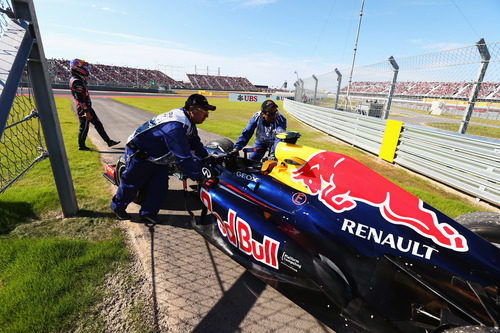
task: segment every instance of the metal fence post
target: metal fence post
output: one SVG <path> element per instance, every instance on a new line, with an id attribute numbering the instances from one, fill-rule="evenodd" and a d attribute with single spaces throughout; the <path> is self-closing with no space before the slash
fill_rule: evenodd
<path id="1" fill-rule="evenodd" d="M 475 103 L 483 80 L 491 57 L 489 51 L 483 38 L 481 38 L 476 44 L 477 47 L 482 59 L 480 67 L 476 81 L 474 83 L 473 88 L 469 96 L 467 110 L 463 117 L 458 133 L 465 134 L 472 114 L 474 109 Z"/>
<path id="2" fill-rule="evenodd" d="M 335 68 L 335 72 L 337 75 L 337 82 L 338 80 L 337 87 L 336 97 L 335 100 L 334 108 L 336 111 L 338 107 L 338 103 L 339 97 L 341 84 L 342 78 L 342 76 L 340 72 L 337 68 Z"/>
<path id="3" fill-rule="evenodd" d="M 389 114 L 393 95 L 397 79 L 399 68 L 399 67 L 395 60 L 393 56 L 392 56 L 388 58 L 388 60 L 393 68 L 394 73 L 389 93 L 388 98 L 386 105 L 386 107 L 383 118 L 387 119 Z"/>
<path id="4" fill-rule="evenodd" d="M 40 121 L 48 151 L 55 182 L 59 197 L 63 214 L 65 217 L 74 216 L 78 211 L 78 207 L 75 193 L 59 122 L 52 91 L 47 73 L 47 62 L 44 53 L 39 29 L 34 8 L 33 1 L 12 0 L 12 5 L 17 18 L 30 22 L 30 30 L 35 40 L 27 62 L 28 71 L 30 75 L 34 98 L 37 110 L 40 116 Z"/>
<path id="5" fill-rule="evenodd" d="M 313 73 L 312 77 L 315 81 L 314 95 L 313 100 L 313 105 L 316 105 L 317 91 L 318 84 L 318 80 L 316 76 Z"/>
<path id="6" fill-rule="evenodd" d="M 300 95 L 301 101 L 305 103 L 305 101 L 303 101 L 303 97 L 305 94 L 304 85 L 304 81 L 301 79 L 299 79 L 300 87 Z"/>

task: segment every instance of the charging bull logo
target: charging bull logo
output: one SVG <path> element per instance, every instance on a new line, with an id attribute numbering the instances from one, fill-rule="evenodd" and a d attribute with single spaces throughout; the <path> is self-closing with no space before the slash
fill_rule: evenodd
<path id="1" fill-rule="evenodd" d="M 384 219 L 392 223 L 409 227 L 421 235 L 430 239 L 437 245 L 457 251 L 464 252 L 468 251 L 467 240 L 452 227 L 448 224 L 439 222 L 435 213 L 431 210 L 424 208 L 421 200 L 397 186 L 362 164 L 346 156 L 326 151 L 320 151 L 310 156 L 306 163 L 297 169 L 291 172 L 292 179 L 303 184 L 312 195 L 317 195 L 319 200 L 334 212 L 339 213 L 354 209 L 359 201 L 378 208 Z"/>

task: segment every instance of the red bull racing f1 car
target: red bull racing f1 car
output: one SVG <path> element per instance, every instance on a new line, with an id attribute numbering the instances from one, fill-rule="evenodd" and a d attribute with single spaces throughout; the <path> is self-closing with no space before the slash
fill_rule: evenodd
<path id="1" fill-rule="evenodd" d="M 209 143 L 206 148 L 213 157 L 210 167 L 203 169 L 207 177 L 215 177 L 218 181 L 199 187 L 199 194 L 203 207 L 201 214 L 193 220 L 193 228 L 213 244 L 252 273 L 269 283 L 277 282 L 324 295 L 342 318 L 350 324 L 348 331 L 417 332 L 439 332 L 456 327 L 474 327 L 485 332 L 498 329 L 500 322 L 500 252 L 499 227 L 485 228 L 475 225 L 465 227 L 350 157 L 333 152 L 297 145 L 298 132 L 280 133 L 274 160 L 257 163 L 246 158 L 227 154 L 232 149 L 232 141 L 225 139 Z M 110 167 L 108 178 L 119 179 L 118 168 Z"/>

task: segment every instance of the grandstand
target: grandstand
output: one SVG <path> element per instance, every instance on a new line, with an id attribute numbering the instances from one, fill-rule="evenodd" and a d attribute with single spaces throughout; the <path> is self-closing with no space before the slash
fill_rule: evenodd
<path id="1" fill-rule="evenodd" d="M 394 96 L 403 97 L 426 97 L 439 98 L 464 99 L 468 98 L 473 86 L 473 82 L 424 82 L 420 81 L 416 82 L 408 81 L 410 82 L 397 82 L 394 91 Z M 363 81 L 361 82 L 354 82 L 351 84 L 350 93 L 371 96 L 376 95 L 387 96 L 392 82 L 369 82 Z M 478 95 L 478 99 L 489 100 L 496 100 L 500 99 L 500 82 L 483 82 Z M 342 92 L 347 92 L 347 87 L 341 89 Z"/>
<path id="2" fill-rule="evenodd" d="M 204 89 L 227 90 L 252 91 L 257 91 L 257 89 L 248 79 L 241 77 L 218 76 L 210 75 L 188 74 L 187 75 L 194 89 Z"/>
<path id="3" fill-rule="evenodd" d="M 158 70 L 143 69 L 120 66 L 97 64 L 91 64 L 91 74 L 88 80 L 89 85 L 98 86 L 155 89 L 161 88 L 168 89 L 191 89 L 237 91 L 259 91 L 247 78 L 239 77 L 207 75 L 193 74 L 186 74 L 190 82 L 177 81 Z M 69 60 L 61 59 L 48 59 L 48 68 L 50 80 L 54 84 L 61 84 L 66 85 L 70 79 Z"/>

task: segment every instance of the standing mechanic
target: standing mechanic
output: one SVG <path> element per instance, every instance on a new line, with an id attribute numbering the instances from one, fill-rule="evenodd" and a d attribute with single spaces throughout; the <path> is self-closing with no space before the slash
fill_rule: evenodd
<path id="1" fill-rule="evenodd" d="M 71 73 L 70 86 L 72 93 L 77 105 L 77 111 L 80 123 L 78 135 L 78 140 L 79 150 L 83 150 L 87 151 L 91 149 L 85 145 L 85 142 L 89 128 L 89 123 L 93 124 L 98 133 L 107 144 L 110 147 L 120 143 L 117 141 L 111 140 L 107 134 L 101 122 L 97 116 L 91 105 L 91 100 L 88 91 L 86 78 L 89 76 L 89 64 L 81 59 L 73 59 L 70 63 Z"/>
<path id="2" fill-rule="evenodd" d="M 254 114 L 246 126 L 237 140 L 231 153 L 232 154 L 236 154 L 246 145 L 253 135 L 256 129 L 256 134 L 255 141 L 253 146 L 254 150 L 249 156 L 250 159 L 260 161 L 264 156 L 267 150 L 269 150 L 269 156 L 273 158 L 275 148 L 278 141 L 276 138 L 276 134 L 286 131 L 286 119 L 282 114 L 278 112 L 278 106 L 273 100 L 265 100 L 261 106 L 261 111 Z"/>
<path id="3" fill-rule="evenodd" d="M 193 94 L 187 100 L 183 108 L 174 109 L 153 118 L 139 127 L 128 139 L 125 150 L 126 166 L 116 193 L 112 199 L 110 207 L 120 219 L 131 219 L 126 212 L 127 205 L 133 201 L 138 191 L 144 184 L 148 184 L 148 192 L 139 212 L 142 220 L 146 222 L 155 223 L 162 202 L 168 191 L 168 172 L 171 164 L 176 161 L 183 171 L 184 175 L 194 180 L 200 180 L 202 176 L 202 167 L 200 159 L 209 155 L 203 146 L 199 137 L 196 124 L 201 124 L 208 116 L 208 110 L 216 110 L 215 106 L 210 105 L 205 97 L 199 94 Z M 192 150 L 197 157 L 193 156 Z"/>

